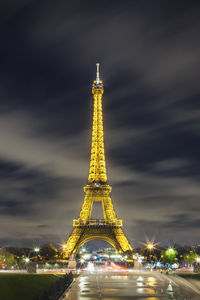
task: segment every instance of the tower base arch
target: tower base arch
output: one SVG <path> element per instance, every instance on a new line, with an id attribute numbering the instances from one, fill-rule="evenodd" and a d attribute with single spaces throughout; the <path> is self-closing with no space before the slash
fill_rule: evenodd
<path id="1" fill-rule="evenodd" d="M 89 226 L 82 226 L 76 227 L 74 228 L 72 233 L 68 239 L 66 244 L 63 250 L 64 257 L 67 258 L 72 254 L 76 254 L 81 246 L 82 246 L 86 243 L 92 240 L 99 239 L 103 240 L 107 242 L 114 247 L 117 252 L 121 252 L 132 251 L 132 249 L 122 230 L 123 229 L 119 227 L 109 226 L 87 225 Z"/>

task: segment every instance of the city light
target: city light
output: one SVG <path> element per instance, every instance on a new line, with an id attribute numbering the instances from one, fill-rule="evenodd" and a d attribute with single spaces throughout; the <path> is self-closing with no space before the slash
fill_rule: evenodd
<path id="1" fill-rule="evenodd" d="M 154 244 L 152 243 L 148 243 L 147 246 L 148 249 L 150 250 L 154 249 Z"/>
<path id="2" fill-rule="evenodd" d="M 152 251 L 156 248 L 156 245 L 159 244 L 154 242 L 154 238 L 152 239 L 151 240 L 146 237 L 146 243 L 144 243 L 146 249 L 151 252 Z"/>
<path id="3" fill-rule="evenodd" d="M 27 256 L 24 260 L 27 264 L 30 260 Z"/>
<path id="4" fill-rule="evenodd" d="M 40 253 L 40 248 L 39 247 L 35 247 L 34 250 L 34 252 L 38 253 L 39 251 Z"/>
<path id="5" fill-rule="evenodd" d="M 82 258 L 85 260 L 90 258 L 91 256 L 91 254 L 84 254 L 83 256 L 82 254 Z"/>
<path id="6" fill-rule="evenodd" d="M 197 257 L 196 260 L 199 264 L 200 262 L 200 257 Z"/>
<path id="7" fill-rule="evenodd" d="M 170 247 L 166 250 L 166 254 L 172 256 L 176 254 L 176 250 L 174 248 Z"/>
<path id="8" fill-rule="evenodd" d="M 119 254 L 113 254 L 109 256 L 112 258 L 121 258 L 123 257 Z"/>
<path id="9" fill-rule="evenodd" d="M 142 258 L 140 256 L 138 259 L 139 264 L 140 263 L 142 263 Z"/>
<path id="10" fill-rule="evenodd" d="M 169 249 L 168 247 L 168 250 L 171 254 L 174 250 L 174 249 L 170 247 Z"/>

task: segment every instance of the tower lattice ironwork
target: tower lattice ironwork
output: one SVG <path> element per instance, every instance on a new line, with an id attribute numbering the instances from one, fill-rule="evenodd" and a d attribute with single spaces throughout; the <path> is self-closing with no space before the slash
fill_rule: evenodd
<path id="1" fill-rule="evenodd" d="M 103 127 L 102 104 L 102 97 L 104 90 L 103 83 L 100 79 L 99 74 L 99 64 L 96 64 L 97 68 L 96 79 L 93 83 L 92 87 L 92 91 L 94 103 L 93 118 L 92 139 L 91 154 L 88 183 L 84 188 L 85 196 L 83 204 L 81 209 L 79 218 L 73 221 L 73 230 L 63 248 L 63 253 L 66 258 L 77 252 L 80 247 L 85 243 L 91 240 L 98 239 L 104 240 L 111 244 L 117 251 L 122 252 L 128 251 L 132 252 L 132 248 L 125 235 L 122 229 L 122 220 L 118 219 L 117 218 L 110 196 L 111 188 L 108 184 L 104 149 L 104 134 Z M 92 208 L 94 202 L 101 202 L 102 204 L 104 219 L 91 219 Z"/>

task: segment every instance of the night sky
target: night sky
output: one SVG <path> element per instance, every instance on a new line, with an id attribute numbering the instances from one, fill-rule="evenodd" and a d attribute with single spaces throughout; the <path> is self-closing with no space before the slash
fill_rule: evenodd
<path id="1" fill-rule="evenodd" d="M 112 200 L 119 218 L 123 219 L 125 233 L 133 245 L 139 245 L 146 237 L 155 239 L 165 245 L 176 243 L 187 244 L 199 244 L 200 208 L 200 61 L 200 1 L 119 1 L 13 0 L 3 0 L 0 4 L 0 213 L 0 245 L 32 246 L 52 242 L 56 244 L 62 243 L 71 231 L 73 219 L 77 218 L 84 198 L 83 188 L 87 181 L 89 161 L 93 104 L 91 90 L 91 85 L 95 77 L 96 62 L 100 62 L 100 72 L 105 88 L 103 103 L 106 156 L 109 183 L 112 187 Z"/>

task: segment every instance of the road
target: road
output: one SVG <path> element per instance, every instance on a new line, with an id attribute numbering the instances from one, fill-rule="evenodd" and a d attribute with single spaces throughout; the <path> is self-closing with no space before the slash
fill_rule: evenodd
<path id="1" fill-rule="evenodd" d="M 100 300 L 98 299 L 107 300 L 128 300 L 132 299 L 145 300 L 166 300 L 170 299 L 177 300 L 200 300 L 200 294 L 198 294 L 190 287 L 188 287 L 186 281 L 157 273 L 152 272 L 150 273 L 129 273 L 125 274 L 105 273 L 83 273 L 74 283 L 71 288 L 66 294 L 63 300 Z"/>

